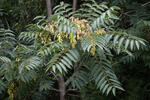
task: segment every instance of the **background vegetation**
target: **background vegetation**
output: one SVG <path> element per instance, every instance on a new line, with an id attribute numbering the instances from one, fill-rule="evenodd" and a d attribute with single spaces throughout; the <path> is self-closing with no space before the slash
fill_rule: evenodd
<path id="1" fill-rule="evenodd" d="M 0 0 L 0 76 L 0 100 L 62 100 L 124 100 L 150 100 L 150 80 L 149 76 L 150 60 L 150 16 L 150 4 L 149 0 L 72 0 L 51 0 L 51 6 L 47 10 L 48 0 Z M 52 13 L 47 13 L 49 9 L 52 9 Z"/>

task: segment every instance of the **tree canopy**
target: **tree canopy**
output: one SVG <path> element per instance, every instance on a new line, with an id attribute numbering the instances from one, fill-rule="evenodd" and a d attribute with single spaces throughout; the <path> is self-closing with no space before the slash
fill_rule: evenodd
<path id="1" fill-rule="evenodd" d="M 149 100 L 150 98 L 149 90 L 150 84 L 149 74 L 150 62 L 150 48 L 149 50 L 150 42 L 150 21 L 149 14 L 150 4 L 149 0 L 142 1 L 138 0 L 63 0 L 1 0 L 0 3 L 0 100 L 50 100 L 48 99 L 56 100 L 97 100 L 99 99 L 104 100 Z"/>

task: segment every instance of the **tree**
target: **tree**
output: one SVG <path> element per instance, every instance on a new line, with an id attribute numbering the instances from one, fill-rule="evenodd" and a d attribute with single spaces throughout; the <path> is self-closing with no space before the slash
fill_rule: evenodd
<path id="1" fill-rule="evenodd" d="M 41 57 L 40 58 L 44 60 L 44 66 L 45 64 L 47 74 L 53 73 L 56 78 L 56 80 L 60 80 L 59 83 L 60 88 L 59 88 L 61 100 L 65 100 L 64 96 L 66 95 L 65 88 L 66 91 L 73 90 L 77 90 L 94 80 L 94 84 L 104 93 L 108 94 L 112 91 L 115 96 L 116 89 L 124 90 L 121 85 L 112 69 L 112 66 L 114 61 L 113 57 L 112 50 L 119 54 L 130 54 L 129 50 L 134 50 L 142 48 L 145 45 L 144 40 L 130 35 L 124 32 L 113 30 L 112 32 L 111 28 L 114 24 L 114 20 L 118 20 L 117 14 L 116 12 L 120 9 L 115 6 L 109 8 L 105 3 L 98 4 L 94 1 L 91 2 L 84 4 L 88 10 L 82 10 L 82 8 L 75 14 L 70 11 L 72 11 L 69 4 L 64 4 L 63 2 L 59 5 L 54 8 L 54 15 L 53 15 L 47 19 L 47 22 L 40 24 L 41 20 L 35 25 L 31 25 L 31 29 L 34 31 L 21 33 L 19 37 L 28 43 L 33 44 L 29 41 L 33 41 L 35 47 L 39 48 L 39 53 Z M 81 19 L 75 18 L 70 16 L 80 16 Z M 95 16 L 90 16 L 95 14 L 99 11 L 99 15 Z M 68 73 L 69 69 L 74 73 Z M 67 86 L 71 84 L 71 89 Z M 102 14 L 102 9 L 105 9 Z M 84 12 L 85 15 L 81 14 Z M 69 43 L 66 41 L 70 41 Z M 65 77 L 65 81 L 63 77 Z"/>
<path id="2" fill-rule="evenodd" d="M 51 0 L 46 0 L 47 8 L 47 10 L 48 16 L 52 15 L 52 11 Z"/>
<path id="3" fill-rule="evenodd" d="M 49 16 L 48 18 L 44 16 L 37 16 L 33 21 L 37 20 L 37 23 L 28 25 L 27 31 L 23 32 L 18 36 L 19 40 L 15 39 L 14 32 L 9 30 L 1 29 L 0 44 L 0 63 L 1 64 L 0 71 L 0 91 L 3 95 L 9 93 L 9 99 L 13 100 L 13 99 L 17 100 L 25 99 L 30 100 L 31 98 L 36 100 L 42 98 L 42 100 L 45 99 L 46 95 L 50 96 L 55 92 L 59 92 L 60 94 L 61 100 L 67 99 L 71 100 L 70 93 L 73 93 L 73 95 L 78 94 L 76 91 L 80 91 L 81 95 L 86 94 L 86 91 L 90 91 L 94 88 L 94 92 L 100 92 L 107 95 L 112 93 L 112 94 L 116 95 L 116 89 L 123 90 L 122 85 L 117 77 L 115 73 L 118 68 L 112 66 L 119 66 L 119 62 L 120 63 L 129 63 L 136 64 L 132 62 L 133 60 L 143 61 L 145 66 L 149 65 L 148 53 L 143 52 L 149 52 L 149 50 L 146 46 L 146 41 L 133 35 L 132 33 L 135 33 L 135 28 L 139 33 L 149 26 L 149 21 L 140 21 L 140 29 L 138 22 L 132 20 L 133 26 L 127 26 L 130 24 L 121 24 L 124 22 L 129 22 L 128 19 L 122 19 L 123 21 L 119 21 L 119 12 L 123 15 L 119 7 L 115 6 L 109 7 L 107 3 L 103 2 L 99 3 L 92 0 L 91 1 L 85 2 L 82 7 L 74 12 L 71 5 L 61 2 L 61 4 L 54 7 L 54 15 Z M 124 70 L 129 73 L 134 73 L 128 69 L 128 64 L 124 69 L 122 64 L 119 68 L 119 72 L 120 71 Z M 123 72 L 121 76 L 126 76 Z M 87 96 L 86 100 L 91 98 Z M 57 82 L 59 83 L 59 87 L 57 86 Z M 137 83 L 131 82 L 135 84 L 131 86 L 133 86 Z M 138 93 L 133 91 L 132 91 L 132 93 Z M 52 98 L 56 99 L 54 95 Z M 127 15 L 133 18 L 133 16 Z M 134 71 L 137 73 L 139 71 Z M 127 80 L 130 78 L 129 76 Z"/>
<path id="4" fill-rule="evenodd" d="M 75 11 L 77 8 L 77 4 L 78 0 L 73 0 L 73 10 Z"/>

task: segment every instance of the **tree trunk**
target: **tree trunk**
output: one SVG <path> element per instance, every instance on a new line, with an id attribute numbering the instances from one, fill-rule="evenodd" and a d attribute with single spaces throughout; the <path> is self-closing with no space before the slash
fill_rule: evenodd
<path id="1" fill-rule="evenodd" d="M 58 80 L 59 87 L 60 95 L 60 100 L 65 100 L 65 93 L 66 95 L 65 86 L 64 77 L 62 76 L 60 76 Z M 52 15 L 52 9 L 51 4 L 51 0 L 46 0 L 47 8 L 47 10 L 48 16 Z"/>
<path id="2" fill-rule="evenodd" d="M 65 86 L 64 77 L 62 76 L 60 76 L 58 81 L 59 83 L 60 96 L 60 100 L 65 100 L 65 93 L 66 95 Z"/>
<path id="3" fill-rule="evenodd" d="M 77 8 L 77 1 L 79 0 L 73 0 L 73 10 L 74 12 Z"/>
<path id="4" fill-rule="evenodd" d="M 52 15 L 52 11 L 51 0 L 46 0 L 47 10 L 48 16 Z"/>

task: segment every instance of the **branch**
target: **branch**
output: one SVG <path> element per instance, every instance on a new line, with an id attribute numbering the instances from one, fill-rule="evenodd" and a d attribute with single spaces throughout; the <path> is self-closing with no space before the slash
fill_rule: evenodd
<path id="1" fill-rule="evenodd" d="M 52 87 L 51 88 L 50 90 L 57 91 L 55 92 L 59 92 L 61 91 Z"/>
<path id="2" fill-rule="evenodd" d="M 5 16 L 4 20 L 5 19 L 6 24 L 8 28 L 9 30 L 10 28 L 9 24 L 6 18 Z"/>
<path id="3" fill-rule="evenodd" d="M 72 91 L 77 91 L 79 89 L 68 89 L 67 92 Z"/>
<path id="4" fill-rule="evenodd" d="M 80 96 L 72 94 L 66 94 L 70 96 L 80 97 Z"/>
<path id="5" fill-rule="evenodd" d="M 145 6 L 150 3 L 150 0 L 149 2 L 142 4 L 142 6 Z"/>
<path id="6" fill-rule="evenodd" d="M 59 80 L 55 73 L 52 71 L 51 72 L 56 78 L 56 80 Z"/>

